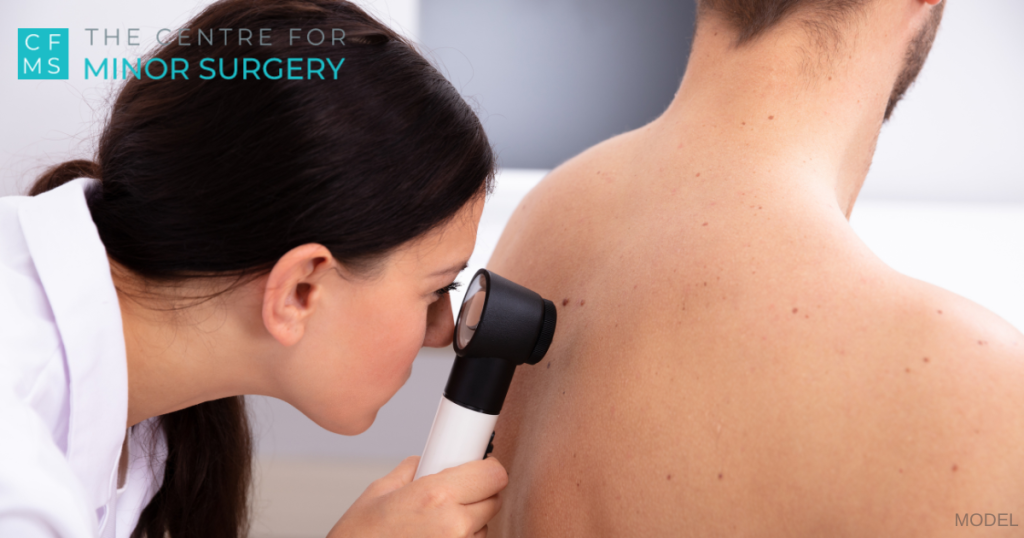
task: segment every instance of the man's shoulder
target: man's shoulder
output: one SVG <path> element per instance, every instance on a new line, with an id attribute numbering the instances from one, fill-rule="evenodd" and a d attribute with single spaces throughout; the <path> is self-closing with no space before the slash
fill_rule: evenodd
<path id="1" fill-rule="evenodd" d="M 900 320 L 898 331 L 904 333 L 903 337 L 893 335 L 905 345 L 925 345 L 947 356 L 950 362 L 959 369 L 998 371 L 1011 375 L 1024 375 L 1024 335 L 1016 327 L 983 306 L 947 290 L 903 275 L 896 275 L 889 278 L 897 291 L 887 298 L 893 316 Z M 1024 394 L 1024 385 L 1020 385 L 1018 393 Z"/>
<path id="2" fill-rule="evenodd" d="M 861 287 L 852 309 L 865 318 L 864 325 L 870 327 L 868 349 L 886 362 L 898 358 L 904 374 L 921 373 L 925 386 L 950 396 L 954 391 L 963 391 L 964 402 L 984 402 L 983 393 L 999 393 L 1015 399 L 1021 404 L 1016 412 L 1024 418 L 1024 334 L 1004 319 L 981 305 L 947 290 L 887 269 L 879 272 L 875 286 Z"/>
<path id="3" fill-rule="evenodd" d="M 909 449 L 906 455 L 916 454 L 925 459 L 935 459 L 933 468 L 945 471 L 922 481 L 922 485 L 932 480 L 951 496 L 982 501 L 1002 498 L 1024 503 L 1024 403 L 1024 335 L 1009 323 L 984 307 L 944 289 L 901 275 L 890 278 L 895 285 L 886 289 L 884 298 L 871 298 L 888 305 L 889 322 L 875 333 L 880 336 L 873 345 L 886 370 L 879 377 L 879 384 L 890 389 L 879 394 L 888 401 L 878 407 L 887 413 L 878 417 L 887 436 L 904 436 L 898 443 Z"/>

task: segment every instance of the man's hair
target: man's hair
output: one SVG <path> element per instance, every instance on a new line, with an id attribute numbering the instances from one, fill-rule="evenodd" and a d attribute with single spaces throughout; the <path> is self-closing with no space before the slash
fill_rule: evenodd
<path id="1" fill-rule="evenodd" d="M 697 0 L 698 14 L 698 21 L 711 14 L 722 18 L 737 31 L 737 45 L 751 41 L 793 14 L 803 13 L 808 15 L 803 24 L 820 39 L 828 37 L 835 38 L 839 37 L 840 25 L 851 12 L 870 0 Z"/>

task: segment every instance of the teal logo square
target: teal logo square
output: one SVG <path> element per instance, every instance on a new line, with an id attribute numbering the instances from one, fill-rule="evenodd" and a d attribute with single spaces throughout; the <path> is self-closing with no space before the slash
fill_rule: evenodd
<path id="1" fill-rule="evenodd" d="M 23 28 L 18 28 L 18 79 L 36 79 L 65 80 L 69 79 L 69 29 Z"/>

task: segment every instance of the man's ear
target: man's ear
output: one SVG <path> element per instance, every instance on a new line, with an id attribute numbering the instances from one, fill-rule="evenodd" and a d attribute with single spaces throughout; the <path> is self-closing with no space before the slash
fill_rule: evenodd
<path id="1" fill-rule="evenodd" d="M 318 280 L 333 266 L 333 257 L 327 248 L 318 244 L 305 244 L 293 249 L 280 258 L 269 273 L 264 292 L 262 310 L 263 322 L 269 333 L 283 345 L 290 346 L 300 341 L 304 334 L 307 320 L 315 309 L 321 296 L 322 288 Z"/>

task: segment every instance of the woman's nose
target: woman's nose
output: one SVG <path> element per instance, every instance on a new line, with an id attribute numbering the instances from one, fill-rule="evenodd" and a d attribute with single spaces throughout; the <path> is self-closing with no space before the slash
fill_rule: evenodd
<path id="1" fill-rule="evenodd" d="M 429 306 L 427 316 L 427 324 L 423 346 L 439 348 L 448 346 L 452 343 L 454 328 L 453 314 L 450 295 L 446 294 Z"/>

